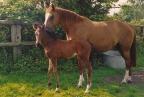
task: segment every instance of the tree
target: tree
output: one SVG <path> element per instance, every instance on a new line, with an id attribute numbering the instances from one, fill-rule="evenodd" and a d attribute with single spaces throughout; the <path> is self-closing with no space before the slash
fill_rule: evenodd
<path id="1" fill-rule="evenodd" d="M 144 9 L 143 11 L 144 7 L 144 1 L 142 0 L 128 0 L 129 4 L 130 5 L 126 5 L 122 6 L 122 8 L 120 12 L 118 13 L 119 17 L 121 17 L 123 20 L 131 22 L 139 22 L 139 24 L 142 20 L 144 24 Z"/>
<path id="2" fill-rule="evenodd" d="M 6 5 L 1 6 L 0 11 L 0 19 L 13 19 L 20 20 L 28 22 L 36 21 L 40 21 L 44 20 L 44 9 L 41 7 L 42 8 L 38 7 L 38 4 L 42 2 L 44 0 L 7 0 L 6 3 Z"/>
<path id="3" fill-rule="evenodd" d="M 80 14 L 81 15 L 87 16 L 88 17 L 94 20 L 101 20 L 105 18 L 107 14 L 113 3 L 114 2 L 119 1 L 117 0 L 62 0 L 64 1 L 60 0 L 55 0 L 57 1 L 57 5 L 62 7 L 65 8 L 72 10 Z"/>
<path id="4" fill-rule="evenodd" d="M 0 19 L 19 19 L 24 21 L 28 21 L 29 22 L 39 20 L 39 21 L 43 21 L 44 19 L 44 10 L 43 6 L 45 1 L 51 1 L 49 0 L 6 0 L 7 2 L 7 4 L 6 5 L 1 7 L 0 10 Z M 88 17 L 94 20 L 101 20 L 105 18 L 113 2 L 119 1 L 117 0 L 53 0 L 56 4 L 56 5 L 61 7 L 64 8 L 69 9 L 76 12 L 80 14 Z"/>

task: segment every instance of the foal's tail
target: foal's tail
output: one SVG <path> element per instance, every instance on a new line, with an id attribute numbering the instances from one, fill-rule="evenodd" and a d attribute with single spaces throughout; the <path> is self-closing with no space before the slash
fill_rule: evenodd
<path id="1" fill-rule="evenodd" d="M 130 53 L 131 59 L 131 63 L 134 68 L 136 65 L 136 34 L 135 34 L 131 48 Z"/>

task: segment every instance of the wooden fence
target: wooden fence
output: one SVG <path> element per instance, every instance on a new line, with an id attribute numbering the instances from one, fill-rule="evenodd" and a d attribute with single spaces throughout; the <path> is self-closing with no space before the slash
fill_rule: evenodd
<path id="1" fill-rule="evenodd" d="M 21 50 L 19 46 L 23 45 L 25 46 L 34 45 L 34 41 L 22 41 L 21 36 L 22 38 L 21 33 L 22 26 L 24 26 L 28 25 L 28 24 L 18 21 L 3 20 L 0 20 L 0 25 L 10 25 L 10 30 L 11 28 L 10 32 L 11 30 L 10 34 L 11 32 L 11 42 L 1 43 L 0 42 L 0 47 L 13 47 L 13 57 L 14 61 L 21 53 Z M 142 39 L 144 39 L 144 26 L 136 26 L 137 28 L 137 34 L 139 35 L 136 35 Z"/>
<path id="2" fill-rule="evenodd" d="M 137 26 L 137 28 L 140 28 L 140 33 L 142 36 L 143 38 L 144 36 L 144 25 L 140 25 L 142 26 Z"/>
<path id="3" fill-rule="evenodd" d="M 144 25 L 136 25 L 136 29 L 137 33 L 136 32 L 137 36 L 137 40 L 143 40 L 144 42 Z"/>
<path id="4" fill-rule="evenodd" d="M 28 45 L 34 45 L 34 41 L 26 41 L 22 42 L 21 37 L 21 32 L 22 26 L 24 26 L 28 24 L 19 21 L 15 21 L 5 20 L 0 20 L 0 25 L 10 25 L 10 30 L 11 28 L 10 32 L 11 30 L 10 34 L 11 32 L 11 42 L 1 43 L 0 42 L 0 47 L 13 47 L 13 57 L 14 61 L 21 53 L 21 50 L 19 46 L 23 45 L 27 46 Z"/>

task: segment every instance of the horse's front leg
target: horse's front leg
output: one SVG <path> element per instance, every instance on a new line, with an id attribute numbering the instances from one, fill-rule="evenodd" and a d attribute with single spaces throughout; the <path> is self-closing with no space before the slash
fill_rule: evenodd
<path id="1" fill-rule="evenodd" d="M 57 82 L 55 91 L 58 92 L 59 92 L 60 82 L 58 73 L 57 68 L 57 59 L 52 59 L 53 69 L 54 74 L 56 79 L 56 83 Z"/>
<path id="2" fill-rule="evenodd" d="M 79 55 L 77 59 L 78 59 L 78 67 L 80 75 L 79 78 L 78 85 L 77 83 L 78 88 L 82 87 L 82 86 L 84 79 L 83 74 L 84 70 L 84 66 L 82 65 L 84 65 L 83 61 L 79 58 Z"/>

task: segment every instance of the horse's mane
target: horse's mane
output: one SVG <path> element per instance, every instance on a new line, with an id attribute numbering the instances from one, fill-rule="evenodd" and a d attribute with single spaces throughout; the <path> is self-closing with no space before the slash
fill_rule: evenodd
<path id="1" fill-rule="evenodd" d="M 56 11 L 60 16 L 61 21 L 67 24 L 68 23 L 75 23 L 73 24 L 80 22 L 81 22 L 86 19 L 89 19 L 76 13 L 72 11 L 65 9 L 57 7 L 56 10 Z"/>

